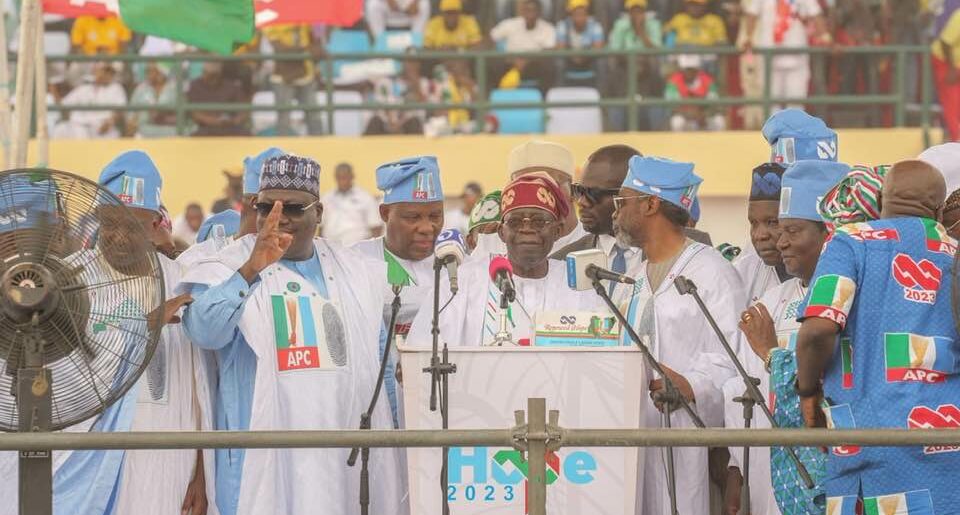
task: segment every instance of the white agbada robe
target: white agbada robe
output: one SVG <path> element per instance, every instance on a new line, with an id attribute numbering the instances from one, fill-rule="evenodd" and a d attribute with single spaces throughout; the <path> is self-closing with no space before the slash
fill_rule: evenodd
<path id="1" fill-rule="evenodd" d="M 467 261 L 459 270 L 459 291 L 449 304 L 440 314 L 439 325 L 441 339 L 451 345 L 478 346 L 492 342 L 494 333 L 499 329 L 499 294 L 489 276 L 490 256 L 478 256 Z M 574 291 L 567 286 L 566 265 L 560 261 L 548 260 L 549 265 L 548 274 L 538 280 L 513 276 L 516 293 L 516 301 L 511 309 L 513 324 L 508 324 L 508 329 L 516 343 L 523 339 L 534 339 L 534 328 L 531 319 L 536 318 L 537 314 L 552 311 L 580 311 L 607 312 L 601 300 L 592 290 Z M 432 341 L 432 299 L 426 299 L 413 324 L 408 340 L 412 345 L 430 345 Z M 449 280 L 445 275 L 441 277 L 441 307 L 450 299 Z"/>
<path id="2" fill-rule="evenodd" d="M 796 334 L 801 324 L 797 320 L 799 306 L 806 292 L 799 279 L 793 278 L 766 292 L 759 300 L 768 310 L 773 319 L 778 345 L 784 348 L 795 348 Z M 778 507 L 773 493 L 769 447 L 756 447 L 750 449 L 750 469 L 751 505 L 754 515 L 779 515 L 780 511 Z M 769 374 L 764 367 L 763 361 L 752 349 L 744 337 L 739 356 L 747 372 L 761 381 L 759 387 L 772 413 L 773 407 L 771 402 Z M 742 405 L 733 401 L 735 397 L 741 396 L 745 390 L 742 379 L 738 376 L 730 379 L 724 386 L 725 426 L 738 429 L 743 427 Z M 755 407 L 752 428 L 769 429 L 771 425 L 759 407 Z M 742 447 L 730 447 L 731 465 L 743 469 Z"/>
<path id="3" fill-rule="evenodd" d="M 486 234 L 478 234 L 477 240 L 477 244 L 471 255 L 482 256 L 489 254 L 494 255 L 505 255 L 507 252 L 506 246 L 497 232 Z M 568 234 L 557 239 L 549 253 L 552 254 L 589 234 L 578 221 L 573 231 Z"/>
<path id="4" fill-rule="evenodd" d="M 379 367 L 378 348 L 383 302 L 381 285 L 386 282 L 384 263 L 370 260 L 359 253 L 323 239 L 313 240 L 330 298 L 325 301 L 308 280 L 276 263 L 260 273 L 261 281 L 250 293 L 237 327 L 257 357 L 249 430 L 289 430 L 354 429 L 373 392 Z M 359 466 L 345 466 L 350 449 L 248 449 L 244 457 L 237 515 L 285 514 L 294 515 L 323 512 L 349 515 L 358 513 Z M 315 338 L 322 366 L 317 368 L 281 370 L 278 315 L 293 316 L 275 311 L 277 297 L 289 301 L 294 283 L 300 308 L 309 303 L 314 336 L 304 331 L 306 320 L 292 326 L 293 318 L 284 318 L 283 327 L 296 333 L 295 341 L 307 342 Z M 386 515 L 406 513 L 399 455 L 395 449 L 372 449 L 370 458 L 371 512 Z M 220 251 L 215 262 L 205 261 L 182 279 L 187 283 L 216 285 L 233 275 L 250 256 L 257 236 L 247 235 Z M 388 402 L 379 402 L 372 416 L 372 428 L 392 428 Z M 337 338 L 331 330 L 340 333 L 340 345 L 333 343 Z M 339 323 L 327 322 L 338 317 Z"/>
<path id="5" fill-rule="evenodd" d="M 768 291 L 780 285 L 781 281 L 775 268 L 765 264 L 755 250 L 751 244 L 747 249 L 733 261 L 733 265 L 740 277 L 747 295 L 747 303 L 743 305 L 743 309 L 754 304 Z"/>
<path id="6" fill-rule="evenodd" d="M 702 298 L 732 347 L 737 351 L 741 345 L 737 323 L 741 306 L 745 305 L 743 289 L 736 271 L 717 251 L 705 245 L 693 242 L 683 251 L 657 290 L 651 293 L 647 275 L 648 262 L 644 261 L 634 275 L 636 282 L 632 299 L 627 303 L 626 316 L 641 337 L 645 338 L 655 359 L 685 377 L 692 387 L 696 401 L 692 406 L 707 426 L 718 427 L 723 423 L 723 403 L 722 386 L 737 372 L 692 296 L 680 296 L 672 281 L 681 274 L 695 283 Z M 708 449 L 703 447 L 673 449 L 677 482 L 678 511 L 682 514 L 709 514 Z M 646 453 L 643 498 L 638 500 L 637 513 L 645 515 L 669 515 L 670 508 L 665 449 Z M 649 403 L 644 427 L 663 427 L 662 416 L 648 397 L 643 401 Z M 686 413 L 679 409 L 671 414 L 672 427 L 695 427 Z"/>
<path id="7" fill-rule="evenodd" d="M 179 325 L 167 325 L 163 329 L 150 364 L 127 394 L 104 413 L 65 429 L 66 432 L 109 431 L 151 431 L 212 430 L 212 405 L 206 370 L 198 364 L 197 354 Z M 128 450 L 122 452 L 119 480 L 107 477 L 83 478 L 73 475 L 62 482 L 56 480 L 54 511 L 57 515 L 97 513 L 110 504 L 109 494 L 116 489 L 116 497 L 108 514 L 126 515 L 132 513 L 165 515 L 179 512 L 196 465 L 196 450 Z M 0 452 L 0 493 L 7 502 L 0 503 L 0 514 L 18 514 L 17 454 Z M 104 451 L 54 451 L 53 472 L 56 478 L 61 467 L 78 467 L 69 460 L 75 456 L 78 464 L 90 464 L 89 455 Z M 181 270 L 175 262 L 158 253 L 158 259 L 163 271 L 165 292 L 168 298 L 174 297 L 174 286 L 179 282 Z M 209 515 L 216 515 L 212 450 L 203 453 Z M 96 267 L 110 267 L 106 261 L 85 251 L 73 256 L 72 262 L 85 265 L 84 278 L 98 278 Z M 121 330 L 121 321 L 108 322 L 100 329 L 94 327 L 110 317 L 90 318 L 88 332 L 96 339 L 99 330 L 102 338 L 112 338 L 111 332 Z M 94 296 L 91 300 L 91 312 L 110 313 L 123 306 L 102 306 Z M 72 502 L 59 502 L 61 491 L 66 492 Z M 123 409 L 120 405 L 134 399 L 132 408 Z M 101 377 L 110 377 L 109 373 L 99 370 Z M 86 487 L 92 481 L 95 488 Z"/>

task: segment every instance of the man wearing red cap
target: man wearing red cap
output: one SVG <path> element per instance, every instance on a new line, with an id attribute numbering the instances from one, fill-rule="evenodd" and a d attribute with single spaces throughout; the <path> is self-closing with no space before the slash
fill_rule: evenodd
<path id="1" fill-rule="evenodd" d="M 534 321 L 538 314 L 553 311 L 603 311 L 598 297 L 591 291 L 574 291 L 567 286 L 566 268 L 563 262 L 547 258 L 560 234 L 560 223 L 569 213 L 569 204 L 556 182 L 545 173 L 533 173 L 514 180 L 504 188 L 502 196 L 502 220 L 498 233 L 507 248 L 506 256 L 512 266 L 516 299 L 506 311 L 507 329 L 515 344 L 528 345 L 535 332 Z M 441 338 L 452 345 L 490 345 L 500 329 L 501 309 L 492 299 L 500 299 L 501 293 L 488 275 L 489 262 L 497 256 L 482 256 L 468 262 L 460 269 L 459 292 L 440 316 L 439 325 Z M 417 344 L 430 342 L 432 309 L 420 309 L 407 341 Z M 442 284 L 440 292 L 449 292 L 448 284 Z M 441 298 L 441 306 L 448 301 Z"/>

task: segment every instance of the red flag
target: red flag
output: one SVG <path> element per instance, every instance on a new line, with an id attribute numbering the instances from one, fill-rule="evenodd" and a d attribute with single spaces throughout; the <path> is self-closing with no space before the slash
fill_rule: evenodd
<path id="1" fill-rule="evenodd" d="M 103 17 L 119 14 L 118 0 L 43 0 L 43 11 L 47 13 L 57 14 L 69 17 L 76 17 L 89 15 Z"/>
<path id="2" fill-rule="evenodd" d="M 358 22 L 363 16 L 363 0 L 255 0 L 257 27 L 281 23 L 299 23 L 322 24 L 337 26 L 351 26 Z"/>

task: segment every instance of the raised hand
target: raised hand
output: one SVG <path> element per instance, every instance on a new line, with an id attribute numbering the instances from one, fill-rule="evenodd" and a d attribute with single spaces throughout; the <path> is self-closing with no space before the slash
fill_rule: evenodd
<path id="1" fill-rule="evenodd" d="M 761 359 L 765 359 L 770 351 L 778 346 L 776 337 L 775 324 L 767 308 L 760 302 L 743 312 L 738 325 L 745 336 L 752 349 Z"/>
<path id="2" fill-rule="evenodd" d="M 293 242 L 293 235 L 282 232 L 279 228 L 280 217 L 283 207 L 282 202 L 276 201 L 271 211 L 266 218 L 261 228 L 258 232 L 256 242 L 249 258 L 239 271 L 248 283 L 252 283 L 256 276 L 267 267 L 280 260 L 287 251 Z"/>

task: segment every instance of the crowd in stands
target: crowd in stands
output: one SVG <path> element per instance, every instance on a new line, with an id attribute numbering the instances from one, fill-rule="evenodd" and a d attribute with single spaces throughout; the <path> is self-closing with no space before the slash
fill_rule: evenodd
<path id="1" fill-rule="evenodd" d="M 900 71 L 894 54 L 845 54 L 844 48 L 868 45 L 931 44 L 941 98 L 957 115 L 944 114 L 951 136 L 960 131 L 960 94 L 955 66 L 943 65 L 953 31 L 960 35 L 960 19 L 948 27 L 959 0 L 366 0 L 364 20 L 349 28 L 300 25 L 276 25 L 263 28 L 237 54 L 309 55 L 308 59 L 207 61 L 132 63 L 50 63 L 48 103 L 64 107 L 126 103 L 160 105 L 176 104 L 179 95 L 191 103 L 323 106 L 329 81 L 335 87 L 335 104 L 383 103 L 383 108 L 338 112 L 334 132 L 362 134 L 436 134 L 482 132 L 543 132 L 543 111 L 532 126 L 513 127 L 496 108 L 480 120 L 470 105 L 486 91 L 491 102 L 551 99 L 558 88 L 591 98 L 625 98 L 630 90 L 628 72 L 633 69 L 637 99 L 664 98 L 670 100 L 763 96 L 764 61 L 755 48 L 829 46 L 835 51 L 821 54 L 778 54 L 770 60 L 773 98 L 801 99 L 807 95 L 885 93 L 896 91 L 898 74 L 904 74 L 906 102 L 920 102 L 920 55 L 911 55 Z M 53 19 L 47 27 L 47 40 L 70 42 L 60 53 L 109 56 L 128 52 L 148 56 L 195 53 L 195 49 L 159 38 L 132 33 L 117 18 Z M 180 129 L 197 136 L 252 135 L 321 135 L 329 132 L 326 111 L 264 110 L 252 113 L 241 110 L 185 111 L 179 121 Z M 164 137 L 179 132 L 176 111 L 52 111 L 49 120 L 54 138 Z M 758 127 L 764 114 L 760 106 L 713 107 L 701 105 L 657 107 L 641 105 L 634 117 L 639 130 L 714 130 Z M 892 105 L 837 107 L 809 106 L 835 126 L 883 126 L 893 124 Z M 529 54 L 556 49 L 690 49 L 689 54 L 538 57 Z M 418 58 L 421 51 L 483 49 L 527 54 L 486 59 L 483 78 L 471 58 Z M 630 117 L 625 106 L 596 109 L 599 130 L 627 130 Z M 324 60 L 329 53 L 395 52 L 397 59 Z M 396 110 L 388 107 L 404 103 L 450 106 L 443 109 Z"/>

